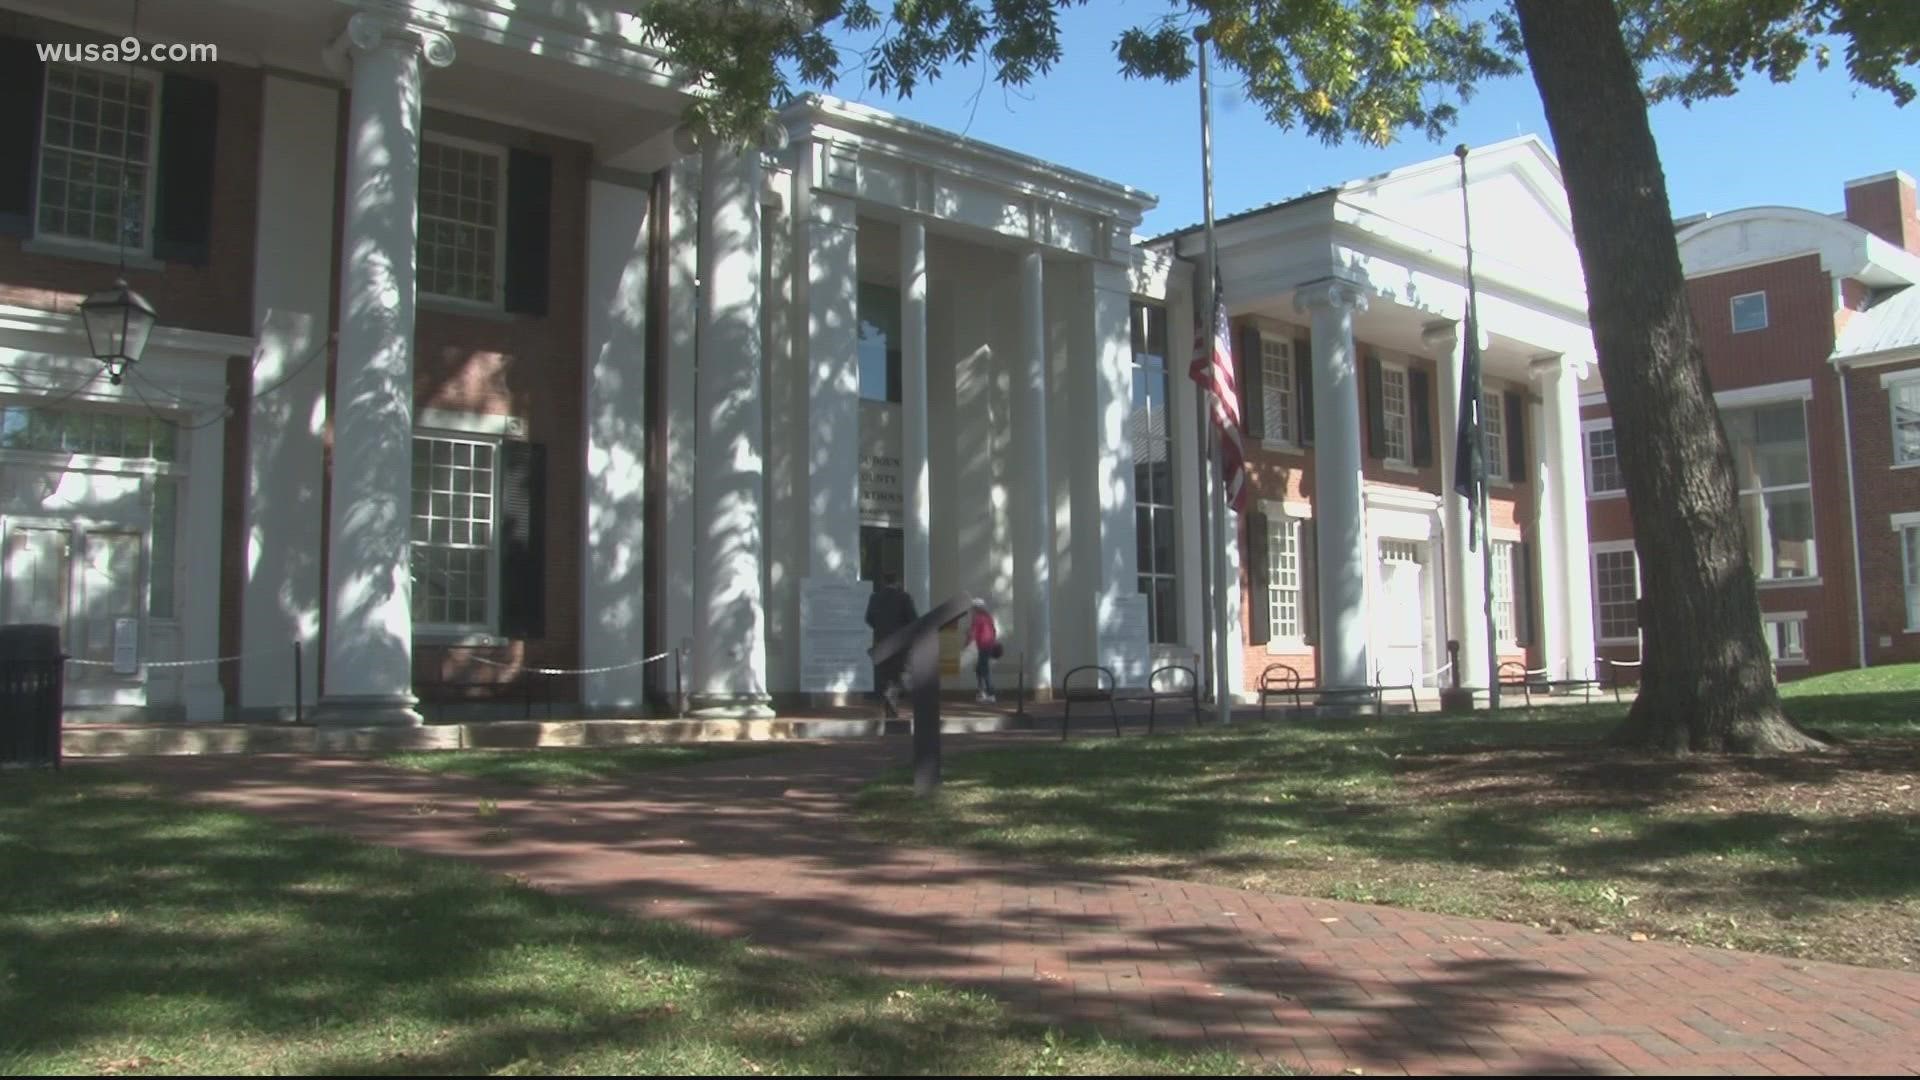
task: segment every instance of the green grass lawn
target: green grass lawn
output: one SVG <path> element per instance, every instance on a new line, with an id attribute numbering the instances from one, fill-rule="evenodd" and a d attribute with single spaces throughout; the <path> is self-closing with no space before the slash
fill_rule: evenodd
<path id="1" fill-rule="evenodd" d="M 945 794 L 929 806 L 914 802 L 904 773 L 891 774 L 862 794 L 863 819 L 870 831 L 899 841 L 956 846 L 1273 891 L 1902 968 L 1920 963 L 1920 664 L 1804 680 L 1783 687 L 1789 710 L 1798 719 L 1848 740 L 1834 752 L 1788 759 L 1647 759 L 1600 752 L 1592 742 L 1625 712 L 1620 705 L 1558 706 L 1453 719 L 1434 716 L 1285 721 L 1154 737 L 1093 738 L 956 755 L 945 763 Z"/>
<path id="2" fill-rule="evenodd" d="M 1243 1071 L 1237 1060 L 1038 1028 L 982 996 L 787 961 L 665 924 L 639 922 L 545 895 L 469 868 L 156 798 L 103 767 L 0 777 L 0 1073 L 602 1074 L 1203 1073 Z"/>
<path id="3" fill-rule="evenodd" d="M 544 748 L 533 750 L 398 751 L 381 757 L 389 764 L 425 772 L 459 775 L 529 787 L 568 787 L 615 781 L 641 772 L 797 750 L 809 745 L 782 741 L 760 741 L 618 746 L 593 748 Z"/>

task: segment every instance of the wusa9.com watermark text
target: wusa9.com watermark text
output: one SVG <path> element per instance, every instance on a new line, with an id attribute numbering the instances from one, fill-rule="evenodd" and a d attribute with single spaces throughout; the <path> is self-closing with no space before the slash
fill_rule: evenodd
<path id="1" fill-rule="evenodd" d="M 116 42 L 98 43 L 41 43 L 36 46 L 41 62 L 217 62 L 217 46 L 209 43 L 175 44 L 158 43 L 144 44 L 131 35 Z"/>

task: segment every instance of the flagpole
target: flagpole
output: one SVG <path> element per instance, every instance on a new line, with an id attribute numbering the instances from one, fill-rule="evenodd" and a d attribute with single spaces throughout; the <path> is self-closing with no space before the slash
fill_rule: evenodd
<path id="1" fill-rule="evenodd" d="M 1232 693 L 1227 650 L 1229 613 L 1228 590 L 1238 584 L 1227 580 L 1228 556 L 1231 536 L 1227 511 L 1225 467 L 1222 454 L 1222 437 L 1211 438 L 1211 531 L 1213 572 L 1210 583 L 1213 612 L 1213 677 L 1217 715 L 1222 723 L 1231 721 Z M 1209 350 L 1219 338 L 1222 305 L 1215 293 L 1221 283 L 1214 215 L 1211 151 L 1210 86 L 1208 68 L 1208 30 L 1203 26 L 1193 31 L 1198 48 L 1203 162 L 1203 196 L 1206 260 L 1206 282 Z"/>
<path id="2" fill-rule="evenodd" d="M 1476 360 L 1465 374 L 1472 379 L 1470 390 L 1475 419 L 1473 435 L 1480 452 L 1484 456 L 1484 393 L 1480 385 L 1479 341 L 1480 329 L 1474 273 L 1467 171 L 1468 146 L 1462 143 L 1454 151 L 1459 162 L 1463 218 L 1467 296 L 1466 347 Z M 1483 570 L 1483 604 L 1489 684 L 1489 710 L 1499 710 L 1501 701 L 1497 633 L 1494 617 L 1494 585 L 1492 543 L 1489 531 L 1489 496 L 1488 471 L 1483 465 L 1475 475 L 1477 529 Z"/>

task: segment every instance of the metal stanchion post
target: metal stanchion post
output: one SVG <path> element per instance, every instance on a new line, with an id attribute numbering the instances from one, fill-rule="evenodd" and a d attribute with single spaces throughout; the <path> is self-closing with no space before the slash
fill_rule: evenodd
<path id="1" fill-rule="evenodd" d="M 295 720 L 296 726 L 303 723 L 303 655 L 302 643 L 297 639 L 292 642 L 295 665 L 294 664 L 294 688 Z"/>

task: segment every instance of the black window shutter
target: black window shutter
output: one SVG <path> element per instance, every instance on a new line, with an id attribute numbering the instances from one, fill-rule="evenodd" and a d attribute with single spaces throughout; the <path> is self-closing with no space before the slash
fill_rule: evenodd
<path id="1" fill-rule="evenodd" d="M 510 152 L 508 164 L 506 262 L 504 286 L 505 308 L 510 312 L 544 316 L 548 310 L 552 176 L 552 158 L 542 154 L 517 149 Z"/>
<path id="2" fill-rule="evenodd" d="M 502 445 L 501 568 L 501 633 L 508 638 L 535 639 L 544 637 L 544 613 L 546 450 L 544 444 L 510 441 Z"/>
<path id="3" fill-rule="evenodd" d="M 1526 482 L 1528 453 L 1525 426 L 1524 396 L 1508 391 L 1505 395 L 1505 427 L 1508 458 L 1508 481 L 1518 484 Z"/>
<path id="4" fill-rule="evenodd" d="M 1314 442 L 1313 385 L 1312 356 L 1309 339 L 1303 337 L 1295 340 L 1294 346 L 1296 411 L 1298 415 L 1299 446 L 1310 447 Z"/>
<path id="5" fill-rule="evenodd" d="M 216 135 L 218 111 L 218 85 L 208 80 L 170 73 L 162 78 L 153 241 L 154 258 L 203 266 L 209 261 L 216 159 Z"/>
<path id="6" fill-rule="evenodd" d="M 1266 427 L 1264 413 L 1264 366 L 1260 331 L 1253 325 L 1242 326 L 1239 338 L 1240 367 L 1239 383 L 1242 399 L 1242 411 L 1244 430 L 1249 438 L 1256 441 L 1266 438 Z"/>
<path id="7" fill-rule="evenodd" d="M 1525 541 L 1514 545 L 1513 550 L 1514 565 L 1512 569 L 1516 590 L 1517 617 L 1520 622 L 1516 629 L 1521 644 L 1530 646 L 1540 644 L 1537 638 L 1536 608 L 1534 602 L 1531 545 Z"/>
<path id="8" fill-rule="evenodd" d="M 1271 637 L 1268 559 L 1268 519 L 1260 511 L 1249 511 L 1246 515 L 1246 547 L 1250 602 L 1249 643 L 1253 645 L 1265 645 Z"/>
<path id="9" fill-rule="evenodd" d="M 1307 519 L 1300 522 L 1301 612 L 1301 629 L 1304 642 L 1310 646 L 1318 643 L 1318 600 L 1316 519 Z"/>
<path id="10" fill-rule="evenodd" d="M 35 173 L 45 77 L 34 41 L 0 36 L 0 235 L 31 236 L 34 226 Z"/>
<path id="11" fill-rule="evenodd" d="M 1408 371 L 1408 407 L 1410 416 L 1412 465 L 1425 468 L 1433 463 L 1433 436 L 1430 412 L 1430 378 L 1427 372 L 1415 369 Z"/>
<path id="12" fill-rule="evenodd" d="M 1384 411 L 1383 384 L 1384 379 L 1382 365 L 1377 355 L 1368 353 L 1365 363 L 1365 397 L 1368 414 L 1368 456 L 1378 459 L 1384 456 L 1386 442 L 1386 427 Z"/>

